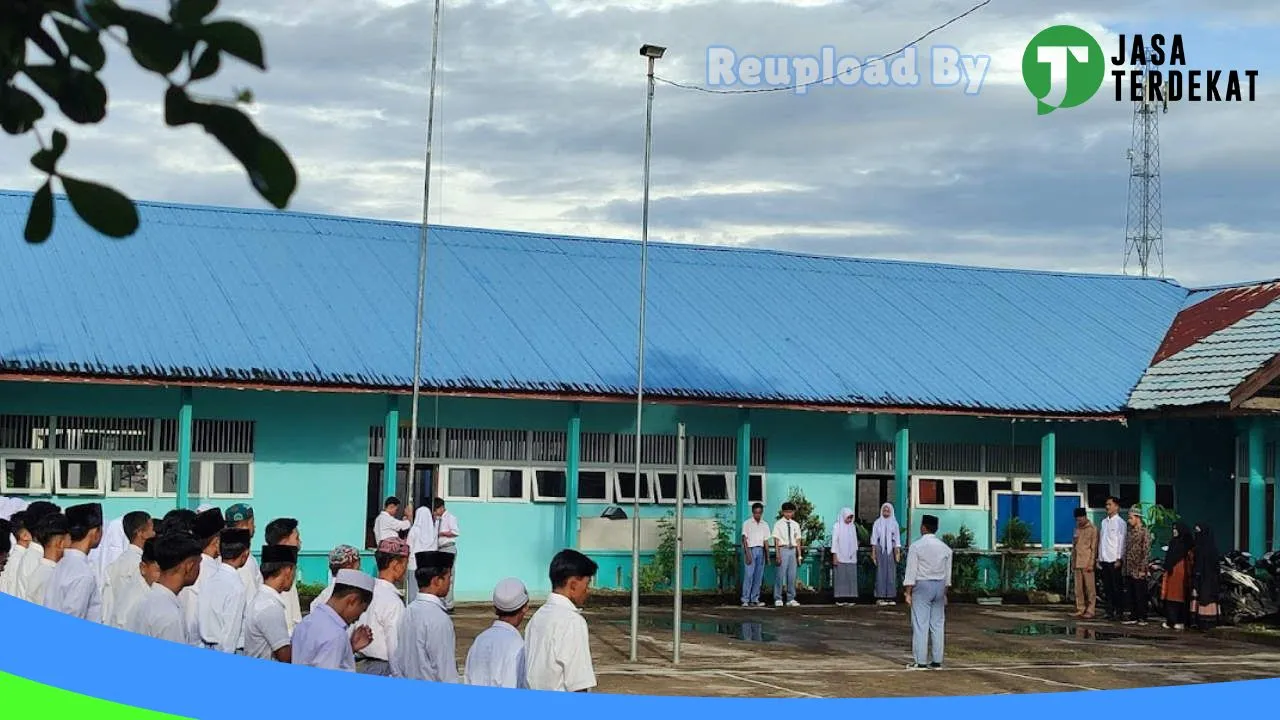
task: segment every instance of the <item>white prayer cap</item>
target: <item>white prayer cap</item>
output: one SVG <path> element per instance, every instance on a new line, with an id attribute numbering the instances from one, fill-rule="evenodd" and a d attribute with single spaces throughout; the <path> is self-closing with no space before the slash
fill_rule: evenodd
<path id="1" fill-rule="evenodd" d="M 506 613 L 518 611 L 529 603 L 529 597 L 525 585 L 517 578 L 507 578 L 498 583 L 493 593 L 493 604 L 496 610 Z"/>
<path id="2" fill-rule="evenodd" d="M 375 579 L 371 576 L 361 571 L 349 569 L 340 569 L 335 578 L 335 584 L 347 585 L 359 588 L 369 592 L 373 592 L 375 588 Z"/>
<path id="3" fill-rule="evenodd" d="M 199 514 L 215 508 L 215 506 L 211 504 L 205 503 L 198 506 L 195 510 L 196 514 Z"/>

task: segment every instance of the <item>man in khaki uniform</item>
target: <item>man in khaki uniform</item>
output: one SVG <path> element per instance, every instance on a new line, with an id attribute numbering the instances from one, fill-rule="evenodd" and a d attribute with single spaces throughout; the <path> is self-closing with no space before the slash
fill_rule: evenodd
<path id="1" fill-rule="evenodd" d="M 1097 528 L 1089 521 L 1085 508 L 1079 507 L 1074 512 L 1076 527 L 1073 538 L 1072 555 L 1072 567 L 1074 572 L 1075 594 L 1077 611 L 1074 616 L 1080 618 L 1091 619 L 1095 616 L 1096 602 L 1096 582 L 1095 569 L 1098 557 L 1099 539 Z"/>

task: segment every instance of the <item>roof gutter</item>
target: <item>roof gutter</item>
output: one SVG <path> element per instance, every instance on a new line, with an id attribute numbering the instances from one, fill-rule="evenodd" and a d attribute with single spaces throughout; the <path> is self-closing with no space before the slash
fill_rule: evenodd
<path id="1" fill-rule="evenodd" d="M 1061 413 L 980 408 L 826 403 L 661 395 L 646 391 L 646 399 L 653 403 L 749 409 L 864 414 L 958 416 L 1039 421 L 1096 421 L 1125 422 L 1125 413 Z M 298 383 L 195 379 L 187 380 L 60 374 L 0 372 L 0 382 L 23 382 L 144 387 L 184 387 L 246 391 L 330 393 L 339 394 L 410 395 L 411 387 L 347 385 L 311 385 Z M 619 403 L 634 402 L 634 394 L 598 394 L 545 391 L 509 391 L 457 388 L 423 387 L 424 394 L 443 397 L 597 403 Z"/>

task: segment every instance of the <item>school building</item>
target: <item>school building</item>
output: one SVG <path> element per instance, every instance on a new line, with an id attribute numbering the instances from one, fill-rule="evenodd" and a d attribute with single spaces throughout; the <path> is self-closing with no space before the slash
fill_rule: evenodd
<path id="1" fill-rule="evenodd" d="M 845 505 L 869 522 L 887 500 L 915 538 L 921 513 L 938 514 L 945 533 L 969 526 L 979 547 L 993 548 L 1010 517 L 1022 517 L 1044 547 L 1070 544 L 1074 507 L 1100 513 L 1106 497 L 1173 507 L 1190 521 L 1212 524 L 1221 543 L 1259 552 L 1276 546 L 1275 411 L 1280 408 L 1280 281 L 1196 290 L 1161 279 L 988 269 L 656 243 L 650 245 L 641 477 L 635 475 L 635 400 L 640 247 L 636 242 L 432 226 L 427 271 L 419 446 L 423 504 L 432 492 L 445 498 L 461 527 L 456 597 L 483 601 L 501 577 L 519 575 L 536 595 L 548 592 L 547 561 L 563 546 L 580 548 L 601 563 L 601 587 L 629 588 L 632 501 L 640 494 L 643 551 L 657 547 L 658 520 L 674 508 L 678 422 L 686 426 L 686 578 L 691 588 L 716 584 L 710 551 L 717 516 L 738 524 L 759 500 L 771 519 L 793 488 L 802 491 L 828 526 Z M 305 581 L 324 582 L 326 552 L 337 543 L 369 545 L 369 525 L 387 494 L 406 496 L 419 225 L 294 213 L 140 203 L 141 230 L 126 241 L 96 236 L 60 197 L 54 236 L 39 246 L 21 241 L 30 193 L 0 192 L 4 247 L 0 275 L 0 455 L 5 471 L 1 493 L 69 505 L 94 499 L 113 517 L 135 508 L 161 514 L 178 505 L 252 503 L 261 529 L 275 516 L 301 519 Z"/>

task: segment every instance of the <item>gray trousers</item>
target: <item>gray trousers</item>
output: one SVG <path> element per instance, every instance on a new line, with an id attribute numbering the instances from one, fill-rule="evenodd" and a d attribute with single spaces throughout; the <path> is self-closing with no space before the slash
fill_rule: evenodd
<path id="1" fill-rule="evenodd" d="M 390 676 L 391 672 L 390 665 L 388 661 L 369 658 L 362 658 L 357 660 L 356 665 L 357 673 L 382 676 Z"/>
<path id="2" fill-rule="evenodd" d="M 452 610 L 454 606 L 454 587 L 456 584 L 456 575 L 457 571 L 456 558 L 457 553 L 456 544 L 444 547 L 440 547 L 440 551 L 450 553 L 455 556 L 454 571 L 454 575 L 455 581 L 450 583 L 450 587 L 447 595 L 444 599 L 445 609 Z"/>
<path id="3" fill-rule="evenodd" d="M 943 660 L 945 627 L 945 600 L 946 590 L 945 583 L 940 580 L 921 580 L 913 587 L 911 611 L 912 629 L 912 651 L 916 665 L 925 665 L 931 662 L 941 664 Z M 931 649 L 931 656 L 927 651 Z"/>
<path id="4" fill-rule="evenodd" d="M 779 563 L 775 572 L 775 578 L 774 597 L 775 601 L 785 601 L 796 600 L 797 574 L 797 559 L 796 548 L 780 548 L 779 553 Z"/>

